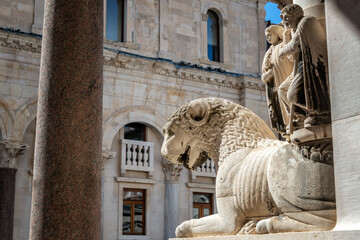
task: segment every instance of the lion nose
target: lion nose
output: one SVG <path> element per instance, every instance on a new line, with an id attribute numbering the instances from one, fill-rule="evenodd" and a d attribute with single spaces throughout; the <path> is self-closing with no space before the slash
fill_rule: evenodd
<path id="1" fill-rule="evenodd" d="M 161 154 L 162 154 L 164 158 L 168 159 L 168 154 L 169 154 L 167 149 L 165 145 L 163 144 L 161 148 Z"/>

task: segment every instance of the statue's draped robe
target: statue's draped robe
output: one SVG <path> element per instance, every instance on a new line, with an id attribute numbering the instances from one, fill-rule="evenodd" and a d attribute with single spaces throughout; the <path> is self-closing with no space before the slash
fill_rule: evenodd
<path id="1" fill-rule="evenodd" d="M 275 46 L 273 44 L 268 50 L 265 55 L 262 70 L 264 74 L 267 69 L 267 60 L 272 64 L 273 78 L 273 84 L 267 85 L 266 89 L 267 93 L 268 105 L 271 104 L 273 105 L 273 111 L 281 111 L 272 114 L 279 117 L 275 117 L 270 116 L 271 126 L 276 130 L 280 130 L 278 125 L 280 121 L 284 123 L 283 129 L 289 123 L 289 119 L 284 104 L 281 104 L 278 98 L 278 88 L 287 78 L 291 73 L 293 69 L 293 63 L 287 57 L 280 59 L 279 54 L 280 49 L 284 46 L 284 43 L 281 43 Z M 275 118 L 282 118 L 282 120 Z"/>
<path id="2" fill-rule="evenodd" d="M 288 91 L 288 97 L 292 103 L 305 109 L 308 114 L 315 114 L 330 113 L 329 85 L 326 73 L 327 71 L 326 36 L 322 27 L 316 18 L 308 16 L 304 16 L 299 22 L 290 42 L 284 46 L 284 52 L 286 55 L 299 53 L 298 66 L 294 79 Z"/>

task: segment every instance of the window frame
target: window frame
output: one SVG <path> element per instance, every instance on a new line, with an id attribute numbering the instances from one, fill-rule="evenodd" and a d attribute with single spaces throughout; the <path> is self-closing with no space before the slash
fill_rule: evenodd
<path id="1" fill-rule="evenodd" d="M 105 30 L 104 28 L 105 34 L 105 39 L 109 41 L 117 42 L 122 43 L 126 42 L 126 27 L 127 29 L 126 22 L 126 7 L 127 5 L 126 0 L 105 0 L 105 10 L 104 8 L 105 14 Z M 108 23 L 107 19 L 108 15 L 108 1 L 113 1 L 117 2 L 117 9 L 116 9 L 118 18 L 116 19 L 117 23 L 117 40 L 109 39 L 107 35 L 108 27 Z"/>
<path id="2" fill-rule="evenodd" d="M 205 208 L 209 208 L 209 216 L 213 214 L 213 193 L 205 192 L 193 192 L 192 195 L 192 203 L 193 201 L 192 211 L 194 208 L 198 208 L 199 210 L 199 217 L 197 218 L 201 218 L 204 217 L 203 214 L 204 207 Z M 202 195 L 208 195 L 209 197 L 209 203 L 195 203 L 193 198 L 195 194 Z M 193 219 L 195 219 L 193 215 L 193 213 L 191 217 Z"/>
<path id="3" fill-rule="evenodd" d="M 214 66 L 230 70 L 234 66 L 229 62 L 231 61 L 230 56 L 229 40 L 228 23 L 228 17 L 227 8 L 222 4 L 211 1 L 207 3 L 202 7 L 201 14 L 201 46 L 199 46 L 201 50 L 201 55 L 198 63 L 209 65 L 207 66 Z M 218 62 L 209 60 L 208 56 L 207 35 L 207 22 L 208 16 L 207 12 L 210 10 L 216 13 L 219 19 L 219 51 L 220 61 Z"/>
<path id="4" fill-rule="evenodd" d="M 207 37 L 206 41 L 207 45 L 207 53 L 206 53 L 209 60 L 213 62 L 221 62 L 221 54 L 222 50 L 221 39 L 221 23 L 220 25 L 221 20 L 219 14 L 215 11 L 213 9 L 209 9 L 207 12 L 207 18 L 206 22 L 207 26 L 206 32 L 207 30 Z M 218 43 L 217 48 L 217 50 L 214 54 L 213 52 L 213 57 L 214 58 L 210 59 L 209 52 L 209 35 L 210 35 L 208 24 L 209 24 L 209 20 L 212 20 L 213 24 L 215 24 L 217 25 L 216 34 L 216 42 Z M 210 16 L 213 15 L 215 19 L 214 19 Z M 211 36 L 211 38 L 213 40 L 215 39 Z M 211 32 L 211 35 L 214 35 L 213 34 L 213 32 Z M 215 59 L 215 56 L 217 56 L 217 59 Z"/>
<path id="5" fill-rule="evenodd" d="M 123 228 L 122 229 L 122 235 L 146 235 L 146 189 L 127 188 L 123 188 L 122 192 L 123 194 L 123 200 L 122 198 L 123 204 L 121 205 L 131 205 L 131 213 L 130 217 L 131 231 L 130 233 L 124 233 Z M 142 232 L 140 233 L 135 233 L 134 230 L 135 220 L 134 222 L 135 214 L 135 204 L 142 205 L 142 223 L 143 221 Z M 124 193 L 125 191 L 142 192 L 143 200 L 125 200 L 124 197 Z M 123 218 L 123 214 L 122 215 L 122 220 Z M 123 213 L 123 209 L 122 212 Z"/>

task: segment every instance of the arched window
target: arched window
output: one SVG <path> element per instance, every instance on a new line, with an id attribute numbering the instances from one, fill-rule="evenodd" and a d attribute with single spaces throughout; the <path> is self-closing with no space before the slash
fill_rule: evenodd
<path id="1" fill-rule="evenodd" d="M 140 141 L 146 141 L 146 127 L 145 125 L 140 123 L 134 122 L 135 123 L 130 123 L 124 126 L 124 139 Z"/>
<path id="2" fill-rule="evenodd" d="M 220 62 L 220 31 L 219 18 L 217 14 L 213 11 L 212 10 L 208 10 L 207 15 L 208 15 L 207 22 L 207 36 L 208 56 L 209 60 L 213 61 Z"/>
<path id="3" fill-rule="evenodd" d="M 106 4 L 106 38 L 113 41 L 124 42 L 125 40 L 125 36 L 124 31 L 125 33 L 125 0 L 107 0 Z"/>

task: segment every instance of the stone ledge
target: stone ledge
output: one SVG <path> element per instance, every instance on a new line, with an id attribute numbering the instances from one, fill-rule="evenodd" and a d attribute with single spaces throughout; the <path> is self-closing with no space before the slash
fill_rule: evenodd
<path id="1" fill-rule="evenodd" d="M 254 235 L 250 235 L 228 236 L 209 236 L 205 237 L 183 238 L 172 238 L 168 240 L 315 240 L 360 240 L 360 230 L 349 230 L 347 231 L 322 231 L 312 232 L 282 233 L 274 234 Z"/>
<path id="2" fill-rule="evenodd" d="M 134 183 L 151 184 L 151 185 L 155 184 L 155 180 L 153 179 L 134 178 L 128 177 L 115 177 L 115 180 L 118 182 L 123 182 Z"/>

